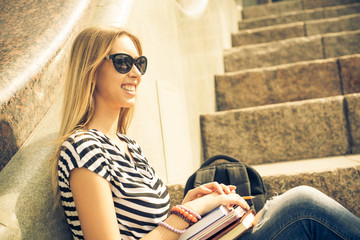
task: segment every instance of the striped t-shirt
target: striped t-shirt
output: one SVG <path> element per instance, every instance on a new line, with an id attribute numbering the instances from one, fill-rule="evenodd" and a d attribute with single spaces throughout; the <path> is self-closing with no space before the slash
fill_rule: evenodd
<path id="1" fill-rule="evenodd" d="M 72 193 L 69 184 L 69 177 L 71 169 L 84 167 L 98 174 L 105 179 L 110 182 L 118 224 L 122 239 L 139 239 L 156 227 L 158 223 L 166 218 L 169 207 L 169 195 L 166 187 L 149 164 L 138 144 L 125 135 L 118 133 L 118 137 L 127 143 L 129 151 L 134 160 L 131 160 L 127 154 L 115 145 L 113 141 L 101 132 L 92 129 L 90 130 L 78 131 L 69 137 L 61 146 L 58 169 L 61 200 L 67 219 L 69 225 L 75 239 L 83 239 L 81 228 Z"/>

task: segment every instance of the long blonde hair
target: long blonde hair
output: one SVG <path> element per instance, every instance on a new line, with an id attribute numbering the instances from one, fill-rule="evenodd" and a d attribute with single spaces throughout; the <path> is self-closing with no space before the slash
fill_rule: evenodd
<path id="1" fill-rule="evenodd" d="M 142 48 L 139 39 L 134 35 L 123 29 L 115 27 L 91 27 L 85 29 L 78 34 L 73 43 L 68 64 L 65 86 L 64 87 L 64 98 L 61 123 L 58 142 L 59 146 L 56 152 L 53 160 L 52 179 L 56 203 L 59 203 L 58 174 L 58 165 L 60 150 L 60 145 L 72 134 L 77 130 L 81 129 L 85 129 L 92 117 L 94 112 L 94 92 L 96 84 L 96 74 L 103 60 L 109 53 L 115 39 L 122 35 L 128 36 L 133 42 L 137 50 L 139 55 L 142 55 Z M 122 108 L 119 115 L 119 119 L 117 129 L 120 133 L 126 134 L 132 118 L 133 108 Z"/>

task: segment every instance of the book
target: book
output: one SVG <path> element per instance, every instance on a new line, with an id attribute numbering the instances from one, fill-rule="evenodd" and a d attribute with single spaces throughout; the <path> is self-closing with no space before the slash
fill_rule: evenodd
<path id="1" fill-rule="evenodd" d="M 239 206 L 234 206 L 233 208 L 229 208 L 225 206 L 219 206 L 201 219 L 196 223 L 187 229 L 179 238 L 181 240 L 194 240 L 213 239 L 223 237 L 231 237 L 234 233 L 240 235 L 252 226 L 251 225 L 256 213 L 252 210 L 247 211 Z M 231 235 L 227 235 L 231 233 Z M 225 238 L 230 239 L 232 238 Z"/>
<path id="2" fill-rule="evenodd" d="M 202 231 L 220 219 L 225 216 L 230 212 L 229 208 L 223 205 L 221 205 L 210 212 L 197 222 L 187 229 L 184 233 L 180 235 L 179 240 L 185 240 L 190 239 L 195 235 Z"/>
<path id="3" fill-rule="evenodd" d="M 243 234 L 250 228 L 252 227 L 252 223 L 254 220 L 256 214 L 255 214 L 254 210 L 250 210 L 242 217 L 238 219 L 232 223 L 216 234 L 212 236 L 211 240 L 230 240 L 237 239 Z"/>
<path id="4" fill-rule="evenodd" d="M 247 213 L 247 211 L 242 208 L 238 206 L 236 206 L 230 210 L 227 215 L 226 215 L 206 228 L 201 231 L 200 230 L 197 234 L 190 238 L 191 240 L 212 239 L 212 236 L 216 234 L 220 231 L 221 231 L 229 225 L 231 225 L 231 224 L 239 219 Z"/>

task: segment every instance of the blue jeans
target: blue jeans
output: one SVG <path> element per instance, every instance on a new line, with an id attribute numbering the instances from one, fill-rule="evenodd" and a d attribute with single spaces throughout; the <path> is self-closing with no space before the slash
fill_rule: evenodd
<path id="1" fill-rule="evenodd" d="M 267 201 L 263 209 L 263 212 L 257 225 L 239 238 L 242 240 L 251 240 L 258 239 L 265 240 L 269 239 L 284 240 L 324 239 L 328 240 L 335 239 L 360 239 L 360 219 L 351 213 L 337 202 L 319 191 L 313 188 L 305 186 L 301 186 L 292 189 L 279 196 Z"/>

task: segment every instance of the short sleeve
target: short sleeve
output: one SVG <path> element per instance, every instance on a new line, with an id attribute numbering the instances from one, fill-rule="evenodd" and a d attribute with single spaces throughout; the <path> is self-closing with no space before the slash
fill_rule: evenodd
<path id="1" fill-rule="evenodd" d="M 80 168 L 84 167 L 106 179 L 108 181 L 110 181 L 111 177 L 109 166 L 110 161 L 106 155 L 102 145 L 99 141 L 90 135 L 86 134 L 72 136 L 65 141 L 62 145 L 60 151 L 59 164 L 58 168 L 59 172 L 59 177 L 62 177 L 65 183 L 70 184 L 68 182 L 71 170 L 75 168 Z"/>

